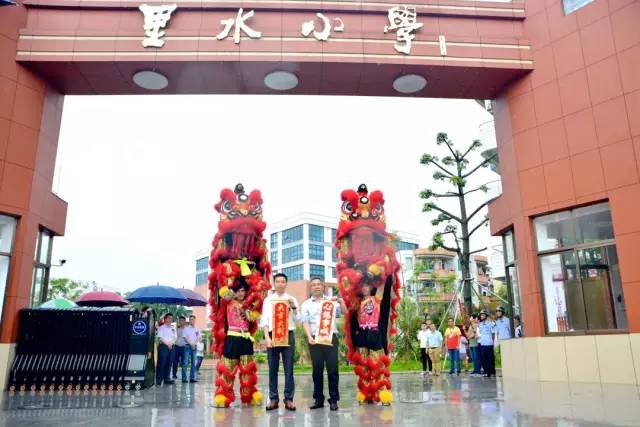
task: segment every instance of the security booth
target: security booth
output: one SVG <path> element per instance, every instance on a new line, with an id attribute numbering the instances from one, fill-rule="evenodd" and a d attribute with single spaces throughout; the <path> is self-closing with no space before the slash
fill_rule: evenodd
<path id="1" fill-rule="evenodd" d="M 151 313 L 141 314 L 133 307 L 115 308 L 78 307 L 66 309 L 22 309 L 19 314 L 19 330 L 15 356 L 10 371 L 8 382 L 8 390 L 106 390 L 139 389 L 152 386 L 155 374 L 153 351 L 155 323 Z"/>

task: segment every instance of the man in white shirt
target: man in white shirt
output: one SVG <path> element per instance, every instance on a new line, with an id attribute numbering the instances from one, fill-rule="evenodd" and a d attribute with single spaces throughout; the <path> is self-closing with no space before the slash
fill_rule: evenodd
<path id="1" fill-rule="evenodd" d="M 321 278 L 315 277 L 310 280 L 311 297 L 303 303 L 301 309 L 301 320 L 308 339 L 310 355 L 312 360 L 312 375 L 314 387 L 313 397 L 315 402 L 309 408 L 316 409 L 324 407 L 323 378 L 324 365 L 326 364 L 328 377 L 330 410 L 334 411 L 338 410 L 339 391 L 338 346 L 338 333 L 335 320 L 343 312 L 348 311 L 342 298 L 331 298 L 336 302 L 333 313 L 332 346 L 316 343 L 323 303 L 327 301 L 324 296 L 325 286 Z"/>
<path id="2" fill-rule="evenodd" d="M 426 321 L 421 324 L 421 328 L 416 335 L 420 345 L 421 356 L 423 371 L 423 376 L 426 376 L 428 372 L 430 375 L 432 368 L 432 362 L 430 358 L 429 353 L 428 338 L 431 333 L 429 329 L 429 323 Z"/>
<path id="3" fill-rule="evenodd" d="M 183 332 L 186 325 L 186 320 L 185 316 L 181 315 L 178 318 L 178 323 L 176 329 L 176 333 L 177 339 L 173 348 L 172 355 L 172 379 L 177 381 L 177 375 L 178 367 L 182 366 L 183 362 L 185 342 L 184 339 Z"/>
<path id="4" fill-rule="evenodd" d="M 170 372 L 173 348 L 176 341 L 177 337 L 172 327 L 173 317 L 171 313 L 167 313 L 163 318 L 162 325 L 158 328 L 156 333 L 159 339 L 158 348 L 158 360 L 156 370 L 156 385 L 160 385 L 164 382 L 165 385 L 175 384 L 174 382 L 170 377 Z"/>
<path id="5" fill-rule="evenodd" d="M 443 342 L 443 337 L 440 331 L 436 329 L 435 324 L 431 323 L 429 326 L 431 333 L 427 338 L 427 342 L 429 349 L 429 353 L 432 363 L 432 371 L 435 376 L 440 376 L 441 368 L 441 350 Z"/>
<path id="6" fill-rule="evenodd" d="M 199 331 L 195 326 L 195 315 L 189 316 L 190 323 L 183 327 L 183 337 L 185 344 L 183 348 L 182 365 L 182 382 L 184 383 L 188 382 L 186 372 L 188 363 L 190 366 L 190 382 L 193 383 L 197 382 L 196 375 L 196 354 L 197 344 L 199 340 Z"/>
<path id="7" fill-rule="evenodd" d="M 278 383 L 278 374 L 280 357 L 282 357 L 285 375 L 284 404 L 286 409 L 292 411 L 296 410 L 293 400 L 295 389 L 293 373 L 293 360 L 295 348 L 295 322 L 299 321 L 299 308 L 298 301 L 293 297 L 286 293 L 286 288 L 288 280 L 286 274 L 280 273 L 274 275 L 274 292 L 265 298 L 261 317 L 259 325 L 263 330 L 267 347 L 267 354 L 269 370 L 269 396 L 270 400 L 266 408 L 267 411 L 277 409 L 279 404 Z M 271 339 L 273 330 L 273 318 L 272 314 L 273 300 L 287 300 L 289 305 L 288 322 L 288 346 L 282 346 L 274 347 Z"/>
<path id="8" fill-rule="evenodd" d="M 199 370 L 202 364 L 204 357 L 204 355 L 205 345 L 202 339 L 202 337 L 200 337 L 200 338 L 197 345 L 196 352 L 196 370 L 199 374 Z"/>

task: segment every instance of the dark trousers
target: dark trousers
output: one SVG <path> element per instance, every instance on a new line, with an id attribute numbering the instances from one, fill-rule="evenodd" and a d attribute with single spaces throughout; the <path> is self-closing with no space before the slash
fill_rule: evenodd
<path id="1" fill-rule="evenodd" d="M 202 364 L 204 357 L 202 356 L 197 356 L 196 365 L 196 369 L 199 373 L 199 370 Z"/>
<path id="2" fill-rule="evenodd" d="M 314 387 L 313 396 L 316 403 L 324 403 L 325 398 L 323 390 L 324 376 L 324 368 L 326 363 L 329 391 L 329 403 L 337 403 L 339 399 L 338 343 L 338 337 L 334 333 L 331 346 L 320 344 L 309 345 L 310 354 L 312 362 L 312 375 Z"/>
<path id="3" fill-rule="evenodd" d="M 480 351 L 481 364 L 484 371 L 485 375 L 492 376 L 496 376 L 495 364 L 494 345 L 479 345 Z"/>
<path id="4" fill-rule="evenodd" d="M 428 349 L 424 348 L 421 348 L 420 351 L 421 351 L 421 355 L 422 367 L 423 372 L 431 372 L 432 370 L 432 362 L 430 357 L 428 353 Z"/>
<path id="5" fill-rule="evenodd" d="M 172 377 L 173 379 L 177 379 L 177 371 L 179 366 L 181 366 L 184 359 L 184 346 L 182 346 L 174 345 L 173 349 L 172 370 Z"/>
<path id="6" fill-rule="evenodd" d="M 158 346 L 158 359 L 156 369 L 156 384 L 159 385 L 164 381 L 170 381 L 170 371 L 173 355 L 173 351 L 161 342 Z"/>
<path id="7" fill-rule="evenodd" d="M 473 374 L 480 374 L 481 372 L 480 350 L 480 346 L 470 346 L 469 348 L 474 368 L 473 370 Z"/>
<path id="8" fill-rule="evenodd" d="M 295 336 L 293 331 L 289 331 L 288 337 L 289 347 L 274 347 L 268 348 L 267 353 L 269 372 L 269 398 L 275 401 L 279 400 L 278 385 L 278 376 L 279 366 L 281 358 L 284 366 L 285 380 L 284 401 L 293 401 L 295 391 L 295 387 L 293 373 L 293 362 L 295 347 Z"/>

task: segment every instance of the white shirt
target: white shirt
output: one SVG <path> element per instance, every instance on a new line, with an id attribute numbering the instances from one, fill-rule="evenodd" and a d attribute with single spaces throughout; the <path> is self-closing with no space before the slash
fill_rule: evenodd
<path id="1" fill-rule="evenodd" d="M 422 329 L 418 331 L 417 336 L 418 339 L 420 343 L 420 348 L 428 348 L 428 340 L 429 336 L 432 332 L 429 330 L 422 330 Z"/>
<path id="2" fill-rule="evenodd" d="M 276 292 L 273 292 L 264 299 L 261 317 L 259 324 L 260 328 L 268 327 L 269 332 L 272 332 L 272 309 L 273 307 L 272 300 L 289 300 L 291 297 L 297 310 L 293 310 L 291 306 L 288 318 L 288 330 L 291 331 L 295 330 L 295 322 L 300 322 L 300 316 L 299 314 L 300 308 L 297 300 L 286 293 L 286 292 L 279 296 Z"/>
<path id="3" fill-rule="evenodd" d="M 467 348 L 469 343 L 467 338 L 465 336 L 461 336 L 459 348 L 460 353 L 462 354 L 466 354 L 467 352 Z"/>
<path id="4" fill-rule="evenodd" d="M 312 297 L 307 300 L 302 304 L 300 316 L 300 321 L 309 323 L 310 330 L 313 336 L 316 336 L 318 332 L 320 312 L 322 304 L 325 300 L 324 298 L 316 299 Z M 341 309 L 337 300 L 334 304 L 334 319 L 336 318 L 341 315 Z M 337 328 L 335 320 L 334 320 L 332 333 L 337 334 Z"/>
<path id="5" fill-rule="evenodd" d="M 176 342 L 177 338 L 175 333 L 172 327 L 167 325 L 161 325 L 157 330 L 157 335 L 161 340 L 162 343 L 164 343 L 163 341 L 169 342 L 169 343 L 173 344 Z"/>
<path id="6" fill-rule="evenodd" d="M 201 340 L 197 345 L 197 349 L 196 356 L 199 357 L 204 357 L 204 350 L 205 346 L 203 342 Z"/>
<path id="7" fill-rule="evenodd" d="M 185 344 L 186 346 L 190 343 L 192 343 L 191 345 L 197 344 L 199 336 L 199 333 L 198 329 L 192 326 L 188 325 L 186 325 L 183 329 L 183 336 Z"/>
<path id="8" fill-rule="evenodd" d="M 177 335 L 176 346 L 182 347 L 186 345 L 184 338 L 183 331 L 186 326 L 182 327 L 177 327 L 176 334 Z"/>

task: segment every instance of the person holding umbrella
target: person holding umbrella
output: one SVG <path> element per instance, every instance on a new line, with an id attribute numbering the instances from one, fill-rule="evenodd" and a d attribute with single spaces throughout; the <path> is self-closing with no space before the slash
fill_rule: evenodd
<path id="1" fill-rule="evenodd" d="M 170 377 L 170 371 L 173 349 L 177 337 L 171 326 L 173 319 L 173 315 L 170 313 L 166 313 L 163 317 L 163 322 L 156 332 L 159 339 L 158 350 L 158 361 L 156 369 L 156 385 L 163 385 L 161 384 L 170 385 L 175 383 Z"/>

